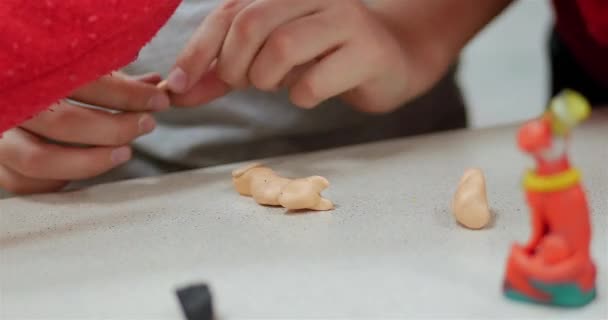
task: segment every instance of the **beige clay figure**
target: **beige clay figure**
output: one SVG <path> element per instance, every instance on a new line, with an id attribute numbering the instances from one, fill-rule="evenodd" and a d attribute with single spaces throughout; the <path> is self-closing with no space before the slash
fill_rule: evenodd
<path id="1" fill-rule="evenodd" d="M 289 210 L 303 210 L 307 209 L 311 210 L 322 211 L 332 210 L 335 207 L 331 201 L 322 197 L 320 193 L 329 186 L 329 181 L 323 177 L 315 176 L 297 179 L 289 179 L 280 176 L 271 169 L 257 163 L 255 163 L 233 171 L 232 174 L 234 187 L 239 194 L 246 196 L 250 196 L 259 204 L 273 206 L 282 206 Z"/>
<path id="2" fill-rule="evenodd" d="M 488 225 L 491 219 L 491 214 L 487 199 L 485 179 L 483 173 L 480 169 L 467 169 L 459 182 L 452 204 L 452 211 L 457 221 L 464 226 L 471 229 L 481 229 Z"/>

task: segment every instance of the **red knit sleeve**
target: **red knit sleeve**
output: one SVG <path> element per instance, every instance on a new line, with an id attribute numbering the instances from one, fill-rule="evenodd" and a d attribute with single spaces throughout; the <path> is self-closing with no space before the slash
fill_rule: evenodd
<path id="1" fill-rule="evenodd" d="M 0 0 L 0 74 L 0 133 L 1 133 L 41 112 L 79 87 L 126 65 L 135 59 L 139 51 L 158 31 L 166 22 L 174 12 L 181 0 Z"/>

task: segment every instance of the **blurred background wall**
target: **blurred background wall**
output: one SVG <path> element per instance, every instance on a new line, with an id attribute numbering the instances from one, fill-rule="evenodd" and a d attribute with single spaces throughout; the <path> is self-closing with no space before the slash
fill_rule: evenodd
<path id="1" fill-rule="evenodd" d="M 548 71 L 547 37 L 552 20 L 551 3 L 547 0 L 518 0 L 478 36 L 466 49 L 462 57 L 461 82 L 470 110 L 471 123 L 473 127 L 485 127 L 499 124 L 516 122 L 536 116 L 542 110 L 547 99 L 549 90 Z"/>

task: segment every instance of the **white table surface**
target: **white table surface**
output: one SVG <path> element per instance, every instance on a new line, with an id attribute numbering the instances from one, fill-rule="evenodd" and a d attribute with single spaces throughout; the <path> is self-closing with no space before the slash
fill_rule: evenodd
<path id="1" fill-rule="evenodd" d="M 282 209 L 257 206 L 251 199 L 238 196 L 232 189 L 230 177 L 231 165 L 154 178 L 99 186 L 79 192 L 0 200 L 0 319 L 183 319 L 173 290 L 181 285 L 205 280 L 212 287 L 218 319 L 379 319 L 383 318 L 608 319 L 608 232 L 608 113 L 599 113 L 576 132 L 573 144 L 573 161 L 582 169 L 591 204 L 594 236 L 592 251 L 599 268 L 597 301 L 581 309 L 567 310 L 510 302 L 500 294 L 505 260 L 512 241 L 525 242 L 529 233 L 528 212 L 519 183 L 522 172 L 531 162 L 515 148 L 515 126 L 476 131 L 454 132 L 269 160 L 268 165 L 285 175 L 324 175 L 333 183 L 325 194 L 339 206 L 332 212 L 307 214 L 285 214 Z M 465 230 L 455 223 L 448 208 L 455 186 L 466 166 L 480 166 L 486 173 L 490 203 L 497 216 L 493 228 L 480 231 Z"/>

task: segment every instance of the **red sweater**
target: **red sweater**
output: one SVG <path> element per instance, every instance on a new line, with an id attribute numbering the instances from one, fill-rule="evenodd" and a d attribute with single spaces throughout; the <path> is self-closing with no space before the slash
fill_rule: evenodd
<path id="1" fill-rule="evenodd" d="M 171 16 L 182 0 L 0 0 L 0 134 L 46 109 L 60 99 L 69 95 L 73 90 L 129 63 L 135 59 L 140 49 L 149 41 Z"/>
<path id="2" fill-rule="evenodd" d="M 556 15 L 556 28 L 560 38 L 570 50 L 581 66 L 585 71 L 599 83 L 608 88 L 608 0 L 553 0 L 554 7 Z"/>

